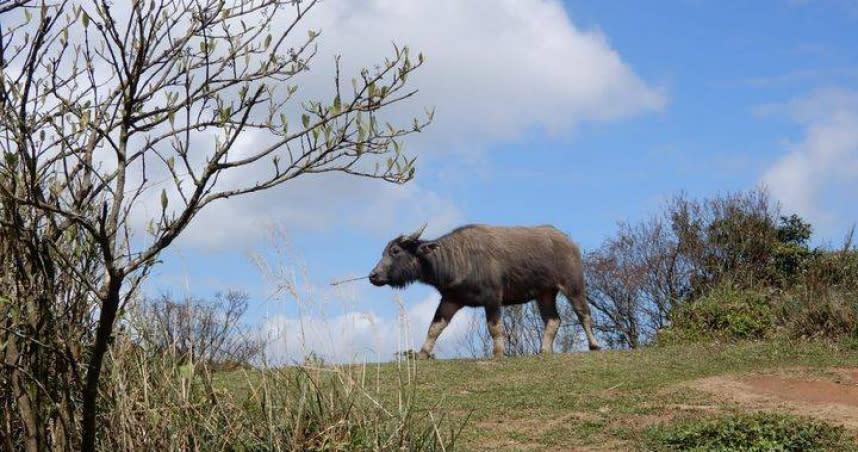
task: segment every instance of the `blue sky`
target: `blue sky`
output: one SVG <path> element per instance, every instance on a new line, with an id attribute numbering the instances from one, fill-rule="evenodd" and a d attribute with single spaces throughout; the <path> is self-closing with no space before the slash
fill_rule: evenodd
<path id="1" fill-rule="evenodd" d="M 233 199 L 201 218 L 153 272 L 145 291 L 209 296 L 218 290 L 239 289 L 250 293 L 254 304 L 247 320 L 263 330 L 298 329 L 300 314 L 313 335 L 304 346 L 346 360 L 337 344 L 355 344 L 347 353 L 373 353 L 386 359 L 402 340 L 420 343 L 437 298 L 432 289 L 415 285 L 400 293 L 359 282 L 338 291 L 327 286 L 331 280 L 363 274 L 373 266 L 387 240 L 429 221 L 428 236 L 437 235 L 460 223 L 554 224 L 589 250 L 615 231 L 617 221 L 635 221 L 657 212 L 663 199 L 682 190 L 698 197 L 766 185 L 787 211 L 800 213 L 817 225 L 818 240 L 837 242 L 858 217 L 854 195 L 858 189 L 858 2 L 852 0 L 607 2 L 602 0 L 438 2 L 373 0 L 356 9 L 353 3 L 331 0 L 307 17 L 311 26 L 323 29 L 320 60 L 337 51 L 355 65 L 374 63 L 390 52 L 389 40 L 408 43 L 427 54 L 427 67 L 413 82 L 422 92 L 401 115 L 435 106 L 437 119 L 426 134 L 406 143 L 406 149 L 419 156 L 417 179 L 404 187 L 356 180 L 344 176 L 318 177 L 251 199 Z M 314 299 L 314 309 L 302 311 L 290 297 L 271 300 L 271 287 L 248 257 L 254 253 L 276 260 L 266 236 L 272 224 L 286 232 L 290 251 L 284 265 L 308 277 L 300 291 Z M 455 339 L 477 312 L 469 312 L 438 342 L 443 354 L 456 355 Z M 397 295 L 401 297 L 413 331 L 397 334 Z M 301 353 L 281 343 L 270 351 L 289 360 Z M 312 76 L 327 79 L 326 64 L 319 64 Z"/>

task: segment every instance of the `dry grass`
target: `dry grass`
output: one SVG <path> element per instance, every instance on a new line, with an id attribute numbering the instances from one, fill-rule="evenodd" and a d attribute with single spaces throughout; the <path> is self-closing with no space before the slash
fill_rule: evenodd
<path id="1" fill-rule="evenodd" d="M 406 361 L 393 365 L 384 382 L 385 397 L 380 396 L 365 366 L 305 366 L 280 369 L 232 371 L 226 380 L 223 374 L 211 373 L 206 367 L 180 363 L 165 356 L 149 356 L 129 343 L 121 343 L 113 348 L 109 377 L 104 386 L 105 407 L 102 415 L 99 450 L 242 450 L 265 451 L 311 450 L 450 450 L 454 447 L 458 424 L 449 423 L 440 405 L 417 406 L 415 396 L 413 362 Z"/>

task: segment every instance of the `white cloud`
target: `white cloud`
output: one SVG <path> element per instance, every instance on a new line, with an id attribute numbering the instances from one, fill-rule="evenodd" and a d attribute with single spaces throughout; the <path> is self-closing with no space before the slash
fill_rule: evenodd
<path id="1" fill-rule="evenodd" d="M 842 233 L 842 229 L 856 221 L 854 206 L 854 194 L 858 188 L 858 92 L 836 89 L 826 89 L 784 104 L 769 105 L 758 108 L 759 114 L 786 114 L 804 128 L 804 135 L 799 141 L 786 143 L 787 152 L 768 169 L 763 176 L 763 181 L 788 211 L 794 211 L 807 218 L 820 229 L 823 234 Z"/>
<path id="2" fill-rule="evenodd" d="M 394 358 L 394 353 L 400 350 L 417 349 L 421 346 L 439 300 L 438 295 L 430 295 L 411 307 L 402 306 L 399 315 L 394 317 L 381 316 L 371 311 L 364 312 L 350 311 L 328 318 L 321 314 L 310 314 L 299 317 L 273 316 L 262 325 L 262 334 L 270 340 L 265 352 L 271 365 L 300 362 L 311 353 L 335 363 L 388 361 Z M 480 313 L 468 308 L 461 310 L 439 338 L 435 350 L 439 357 L 461 355 L 460 345 L 474 316 Z"/>
<path id="3" fill-rule="evenodd" d="M 342 53 L 344 61 L 357 64 L 375 61 L 389 53 L 392 42 L 404 43 L 427 56 L 426 65 L 414 75 L 413 85 L 422 91 L 415 104 L 437 106 L 437 123 L 426 132 L 430 137 L 448 146 L 481 146 L 483 140 L 515 138 L 530 127 L 569 127 L 580 121 L 614 119 L 663 107 L 666 101 L 664 95 L 638 78 L 599 32 L 581 30 L 571 22 L 561 2 L 553 0 L 479 0 L 464 2 L 457 0 L 374 0 L 362 2 L 333 0 L 323 3 L 309 20 L 323 30 L 322 43 L 316 65 L 324 64 L 332 53 Z"/>

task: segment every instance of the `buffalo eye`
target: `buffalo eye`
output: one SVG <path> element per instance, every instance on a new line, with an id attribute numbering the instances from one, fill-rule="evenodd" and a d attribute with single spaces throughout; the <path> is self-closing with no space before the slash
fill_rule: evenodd
<path id="1" fill-rule="evenodd" d="M 394 256 L 398 255 L 400 251 L 400 249 L 398 248 L 392 248 L 391 251 L 391 255 Z"/>

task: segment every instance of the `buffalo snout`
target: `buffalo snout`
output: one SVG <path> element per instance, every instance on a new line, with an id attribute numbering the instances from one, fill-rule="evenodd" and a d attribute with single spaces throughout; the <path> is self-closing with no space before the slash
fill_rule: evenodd
<path id="1" fill-rule="evenodd" d="M 382 286 L 386 284 L 387 283 L 386 279 L 381 276 L 377 271 L 372 271 L 369 275 L 369 280 L 373 285 L 378 286 Z"/>

